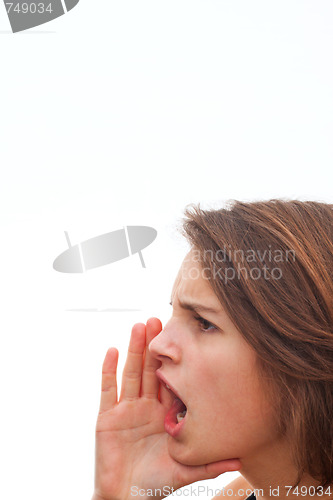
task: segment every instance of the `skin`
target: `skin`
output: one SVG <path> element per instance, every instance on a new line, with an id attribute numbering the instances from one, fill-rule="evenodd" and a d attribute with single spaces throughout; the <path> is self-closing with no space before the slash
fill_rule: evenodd
<path id="1" fill-rule="evenodd" d="M 171 486 L 175 489 L 202 480 L 216 477 L 226 471 L 240 470 L 242 476 L 236 484 L 263 491 L 256 499 L 270 500 L 269 487 L 280 487 L 279 498 L 289 498 L 284 486 L 293 484 L 296 474 L 289 453 L 288 443 L 278 434 L 275 417 L 256 368 L 256 354 L 227 315 L 204 275 L 192 250 L 186 257 L 176 278 L 172 293 L 173 314 L 164 328 L 157 318 L 150 318 L 146 325 L 140 323 L 133 326 L 119 400 L 116 377 L 118 352 L 115 348 L 108 349 L 103 365 L 101 402 L 96 428 L 95 489 L 93 500 L 123 500 L 131 497 L 131 484 L 145 489 Z M 177 392 L 187 406 L 185 425 L 176 437 L 169 436 L 164 429 L 164 419 L 174 399 L 156 377 L 159 373 Z M 183 303 L 196 303 L 215 309 L 216 313 L 190 310 Z M 309 486 L 319 484 L 305 475 L 302 484 Z M 302 494 L 302 498 L 309 499 L 314 496 Z M 152 499 L 150 495 L 139 497 Z M 204 320 L 197 321 L 199 314 Z"/>
<path id="2" fill-rule="evenodd" d="M 188 465 L 173 458 L 169 452 L 168 440 L 169 436 L 164 430 L 164 419 L 174 400 L 170 393 L 160 382 L 155 374 L 162 364 L 148 349 L 154 339 L 162 330 L 162 324 L 158 318 L 150 318 L 146 324 L 136 323 L 132 330 L 127 357 L 123 373 L 120 394 L 118 399 L 117 368 L 118 350 L 110 347 L 105 357 L 102 370 L 102 386 L 100 407 L 96 425 L 95 460 L 95 485 L 93 500 L 126 500 L 138 495 L 132 492 L 133 485 L 145 491 L 146 495 L 139 494 L 141 499 L 152 498 L 150 490 L 169 488 L 168 493 L 181 487 L 202 480 L 214 478 L 227 471 L 239 470 L 241 465 L 237 457 L 230 457 L 226 460 L 218 459 L 196 465 Z M 165 498 L 164 494 L 155 494 L 154 498 Z"/>

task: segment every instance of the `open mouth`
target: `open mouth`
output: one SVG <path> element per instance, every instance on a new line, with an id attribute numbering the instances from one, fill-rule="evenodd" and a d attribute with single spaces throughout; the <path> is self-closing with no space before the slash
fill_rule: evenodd
<path id="1" fill-rule="evenodd" d="M 181 412 L 177 413 L 177 423 L 179 423 L 185 416 L 187 411 L 186 407 L 185 410 Z"/>
<path id="2" fill-rule="evenodd" d="M 175 423 L 178 424 L 185 418 L 187 412 L 187 408 L 183 401 L 177 397 L 175 397 L 175 399 L 171 408 L 168 413 Z"/>
<path id="3" fill-rule="evenodd" d="M 178 394 L 162 379 L 163 386 L 164 385 L 168 391 L 174 398 L 173 403 L 171 407 L 167 413 L 164 422 L 166 431 L 173 436 L 177 434 L 183 426 L 185 422 L 187 413 L 187 407 Z"/>

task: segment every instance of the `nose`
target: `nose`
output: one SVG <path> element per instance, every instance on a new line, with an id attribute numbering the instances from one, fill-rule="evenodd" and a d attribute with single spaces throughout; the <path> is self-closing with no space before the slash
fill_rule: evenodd
<path id="1" fill-rule="evenodd" d="M 165 325 L 163 330 L 150 342 L 149 347 L 149 351 L 152 355 L 155 358 L 162 362 L 166 362 L 171 361 L 175 363 L 179 363 L 181 359 L 181 349 L 180 344 L 176 341 L 180 338 L 175 329 L 175 325 L 170 324 L 170 322 Z"/>

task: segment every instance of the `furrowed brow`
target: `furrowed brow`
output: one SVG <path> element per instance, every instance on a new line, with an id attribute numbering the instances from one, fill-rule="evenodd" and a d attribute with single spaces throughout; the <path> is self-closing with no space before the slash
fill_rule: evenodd
<path id="1" fill-rule="evenodd" d="M 205 305 L 192 302 L 186 302 L 178 300 L 179 306 L 186 310 L 190 310 L 196 312 L 205 312 L 215 314 L 220 314 L 220 311 L 217 310 L 211 307 L 205 306 Z M 172 298 L 171 296 L 170 304 L 172 307 Z"/>

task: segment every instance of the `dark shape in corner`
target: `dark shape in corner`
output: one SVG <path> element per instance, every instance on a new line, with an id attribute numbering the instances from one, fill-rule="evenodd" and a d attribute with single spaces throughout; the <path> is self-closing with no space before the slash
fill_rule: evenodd
<path id="1" fill-rule="evenodd" d="M 64 5 L 61 0 L 44 0 L 41 2 L 38 0 L 14 0 L 11 2 L 4 0 L 5 6 L 12 30 L 14 33 L 26 30 L 46 23 L 61 16 L 73 8 L 78 4 L 79 0 L 64 0 Z"/>

